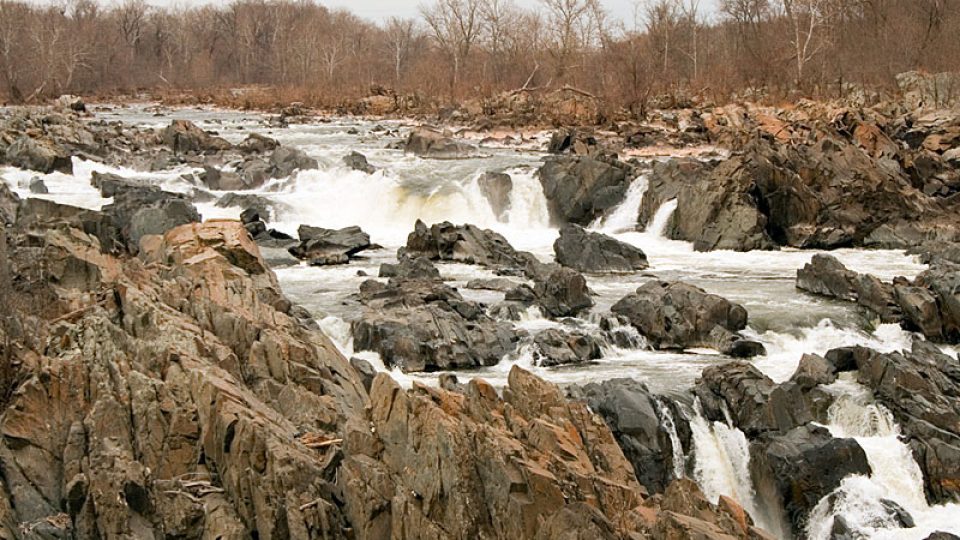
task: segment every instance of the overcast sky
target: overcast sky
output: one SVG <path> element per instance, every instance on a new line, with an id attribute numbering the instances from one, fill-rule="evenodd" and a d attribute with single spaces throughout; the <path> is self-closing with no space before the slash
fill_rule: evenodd
<path id="1" fill-rule="evenodd" d="M 382 21 L 392 16 L 405 17 L 416 17 L 418 13 L 418 8 L 425 0 L 318 0 L 319 3 L 335 8 L 340 7 L 348 9 L 359 16 L 376 21 Z M 627 26 L 631 26 L 634 19 L 634 11 L 635 0 L 600 0 L 612 16 L 623 21 Z M 154 5 L 191 5 L 200 2 L 186 0 L 147 0 Z M 518 5 L 530 7 L 536 6 L 540 3 L 535 0 L 515 0 Z M 711 11 L 718 0 L 701 0 L 705 10 Z M 206 0 L 201 2 L 215 4 L 225 4 L 227 1 Z"/>

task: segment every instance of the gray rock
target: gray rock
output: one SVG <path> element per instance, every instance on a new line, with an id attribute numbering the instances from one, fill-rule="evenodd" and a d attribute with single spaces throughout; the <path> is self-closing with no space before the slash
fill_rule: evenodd
<path id="1" fill-rule="evenodd" d="M 576 223 L 582 225 L 587 225 L 606 211 L 622 202 L 624 196 L 629 186 L 629 166 L 612 159 L 601 160 L 589 157 L 565 157 L 549 157 L 537 173 L 549 205 L 552 217 L 556 223 Z"/>
<path id="2" fill-rule="evenodd" d="M 311 265 L 342 264 L 348 262 L 349 258 L 372 246 L 369 235 L 356 226 L 343 228 L 338 230 L 301 225 L 299 229 L 300 244 L 289 248 L 290 253 L 300 259 L 309 261 Z"/>
<path id="3" fill-rule="evenodd" d="M 273 221 L 275 204 L 265 197 L 259 195 L 249 194 L 227 193 L 218 199 L 214 206 L 225 208 L 235 207 L 255 211 L 260 220 L 267 222 Z"/>
<path id="4" fill-rule="evenodd" d="M 279 142 L 272 138 L 256 133 L 251 133 L 245 140 L 240 143 L 237 147 L 240 151 L 246 154 L 264 154 L 272 151 L 280 146 Z"/>
<path id="5" fill-rule="evenodd" d="M 420 280 L 441 280 L 441 275 L 438 269 L 428 259 L 421 257 L 416 258 L 401 258 L 397 264 L 384 263 L 380 265 L 379 273 L 379 277 Z"/>
<path id="6" fill-rule="evenodd" d="M 22 135 L 6 147 L 6 161 L 16 167 L 37 171 L 43 173 L 61 172 L 65 174 L 72 174 L 73 170 L 71 157 L 67 150 L 55 142 L 49 139 L 34 139 L 26 135 Z"/>
<path id="7" fill-rule="evenodd" d="M 478 184 L 482 195 L 486 198 L 497 219 L 504 222 L 511 207 L 511 203 L 510 198 L 513 187 L 512 179 L 509 174 L 498 172 L 487 171 L 478 180 Z"/>
<path id="8" fill-rule="evenodd" d="M 217 136 L 212 135 L 201 129 L 191 122 L 186 120 L 174 120 L 161 134 L 164 144 L 178 154 L 201 153 L 213 153 L 220 152 L 233 148 L 229 142 Z"/>
<path id="9" fill-rule="evenodd" d="M 29 191 L 34 194 L 48 194 L 49 190 L 44 182 L 42 178 L 32 178 L 29 184 Z"/>
<path id="10" fill-rule="evenodd" d="M 657 349 L 682 349 L 694 347 L 712 347 L 724 352 L 740 355 L 763 354 L 762 346 L 737 343 L 742 339 L 735 333 L 746 328 L 747 312 L 743 307 L 716 295 L 706 293 L 703 289 L 681 282 L 650 281 L 616 303 L 611 309 L 614 313 L 625 316 L 649 341 Z"/>
<path id="11" fill-rule="evenodd" d="M 0 177 L 0 224 L 11 225 L 17 221 L 18 212 L 20 205 L 20 199 L 18 195 L 10 189 L 4 180 Z"/>
<path id="12" fill-rule="evenodd" d="M 342 158 L 342 162 L 350 169 L 360 171 L 369 174 L 374 174 L 377 170 L 377 168 L 368 163 L 366 156 L 356 151 L 353 151 Z"/>
<path id="13" fill-rule="evenodd" d="M 575 331 L 567 332 L 556 329 L 547 329 L 537 334 L 534 338 L 534 350 L 533 354 L 536 365 L 543 367 L 551 367 L 563 365 L 582 364 L 599 359 L 602 355 L 599 342 L 593 337 L 587 334 Z"/>
<path id="14" fill-rule="evenodd" d="M 195 207 L 181 195 L 163 191 L 157 188 L 138 188 L 121 190 L 115 194 L 113 202 L 103 208 L 104 213 L 110 216 L 121 232 L 128 249 L 133 253 L 138 253 L 140 245 L 140 240 L 143 236 L 161 234 L 179 225 L 200 222 L 201 218 Z"/>
<path id="15" fill-rule="evenodd" d="M 584 277 L 580 273 L 568 268 L 558 268 L 549 274 L 546 279 L 537 281 L 533 290 L 537 302 L 546 316 L 555 318 L 560 317 L 574 317 L 593 307 L 594 303 L 592 299 Z"/>
<path id="16" fill-rule="evenodd" d="M 318 169 L 319 163 L 301 150 L 281 146 L 275 150 L 271 155 L 269 161 L 271 168 L 271 177 L 276 178 L 285 178 L 290 176 L 295 172 L 299 170 L 305 170 Z"/>
<path id="17" fill-rule="evenodd" d="M 479 152 L 477 147 L 464 141 L 458 140 L 432 129 L 426 128 L 418 128 L 411 132 L 406 141 L 403 148 L 406 153 L 411 153 L 421 157 L 435 159 L 461 159 L 478 156 Z"/>
<path id="18" fill-rule="evenodd" d="M 557 262 L 562 265 L 583 272 L 594 273 L 617 272 L 632 272 L 645 269 L 649 266 L 646 256 L 640 249 L 602 234 L 588 231 L 575 224 L 568 224 L 561 229 L 559 238 L 555 241 L 553 246 Z"/>

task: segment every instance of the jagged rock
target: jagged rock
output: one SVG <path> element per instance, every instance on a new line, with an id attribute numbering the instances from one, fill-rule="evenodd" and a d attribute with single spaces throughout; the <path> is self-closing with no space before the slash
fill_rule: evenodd
<path id="1" fill-rule="evenodd" d="M 742 307 L 719 296 L 706 293 L 703 289 L 681 282 L 650 281 L 616 303 L 611 309 L 614 313 L 625 316 L 650 342 L 654 347 L 661 349 L 682 349 L 694 347 L 712 347 L 724 352 L 749 355 L 763 353 L 762 346 L 738 344 L 742 340 L 736 333 L 745 328 L 747 323 L 747 311 Z"/>
<path id="2" fill-rule="evenodd" d="M 613 433 L 627 458 L 631 463 L 639 481 L 652 493 L 662 493 L 676 476 L 673 460 L 675 453 L 683 454 L 683 448 L 674 448 L 670 435 L 666 430 L 665 423 L 659 411 L 664 406 L 657 402 L 658 398 L 641 382 L 630 379 L 614 379 L 598 383 L 591 383 L 579 388 L 571 388 L 570 395 L 585 400 L 592 410 L 602 416 Z"/>
<path id="3" fill-rule="evenodd" d="M 647 176 L 648 187 L 642 199 L 637 223 L 644 229 L 650 225 L 657 211 L 667 202 L 678 198 L 680 192 L 688 189 L 707 178 L 715 164 L 692 158 L 674 158 L 664 161 L 656 161 Z"/>
<path id="4" fill-rule="evenodd" d="M 515 281 L 505 278 L 495 278 L 489 279 L 480 278 L 471 280 L 466 283 L 465 288 L 477 290 L 491 290 L 505 293 L 516 288 L 520 284 Z"/>
<path id="5" fill-rule="evenodd" d="M 103 208 L 104 213 L 109 216 L 120 231 L 129 250 L 134 253 L 139 251 L 141 238 L 145 236 L 161 234 L 177 226 L 200 221 L 200 216 L 195 207 L 181 195 L 163 191 L 157 188 L 134 188 L 120 190 L 114 195 L 113 202 Z"/>
<path id="6" fill-rule="evenodd" d="M 909 352 L 883 354 L 863 347 L 835 349 L 826 356 L 849 368 L 851 363 L 855 365 L 858 381 L 872 390 L 877 401 L 893 413 L 904 434 L 909 437 L 911 448 L 924 475 L 925 489 L 928 499 L 934 502 L 953 500 L 960 494 L 960 399 L 960 362 L 955 358 L 942 352 L 933 344 L 916 341 Z"/>
<path id="7" fill-rule="evenodd" d="M 14 141 L 6 147 L 6 161 L 16 167 L 37 171 L 43 173 L 61 172 L 67 174 L 73 174 L 73 166 L 70 154 L 60 145 L 50 139 L 36 139 L 23 135 Z"/>
<path id="8" fill-rule="evenodd" d="M 255 189 L 261 186 L 265 182 L 266 178 L 255 178 L 248 176 L 242 176 L 236 172 L 230 171 L 225 171 L 209 166 L 205 166 L 203 172 L 198 176 L 206 187 L 215 191 L 239 191 Z"/>
<path id="9" fill-rule="evenodd" d="M 174 120 L 168 127 L 164 129 L 161 135 L 163 142 L 177 154 L 198 153 L 211 153 L 220 152 L 231 149 L 232 145 L 227 141 L 217 136 L 212 135 L 201 129 L 191 122 L 186 120 Z"/>
<path id="10" fill-rule="evenodd" d="M 347 168 L 363 172 L 367 174 L 374 174 L 377 170 L 377 168 L 368 163 L 366 156 L 353 150 L 351 153 L 343 157 L 342 161 Z"/>
<path id="11" fill-rule="evenodd" d="M 356 226 L 343 228 L 338 230 L 301 225 L 298 230 L 301 243 L 289 248 L 289 252 L 299 259 L 309 261 L 311 265 L 320 266 L 331 264 L 343 264 L 348 262 L 349 258 L 364 250 L 368 249 L 372 246 L 369 235 Z"/>
<path id="12" fill-rule="evenodd" d="M 598 144 L 596 138 L 575 128 L 563 128 L 553 133 L 547 147 L 547 152 L 554 154 L 561 154 L 569 150 L 571 153 L 579 155 L 589 155 L 594 147 Z"/>
<path id="13" fill-rule="evenodd" d="M 4 180 L 0 177 L 0 224 L 5 225 L 10 225 L 16 222 L 21 201 L 18 195 L 10 189 Z"/>
<path id="14" fill-rule="evenodd" d="M 558 268 L 549 274 L 545 279 L 537 281 L 533 290 L 536 301 L 546 316 L 551 317 L 575 317 L 594 306 L 585 278 L 580 273 L 568 268 Z"/>
<path id="15" fill-rule="evenodd" d="M 505 173 L 487 171 L 477 180 L 481 193 L 487 200 L 497 219 L 501 221 L 505 220 L 511 207 L 511 203 L 510 199 L 513 187 L 513 182 L 511 176 Z"/>
<path id="16" fill-rule="evenodd" d="M 428 228 L 426 224 L 419 220 L 415 223 L 415 229 L 408 237 L 406 245 L 402 250 L 402 255 L 413 257 L 424 257 L 431 260 L 452 261 L 485 266 L 500 270 L 505 269 L 514 269 L 531 275 L 539 271 L 542 266 L 532 254 L 516 251 L 503 236 L 490 230 L 481 229 L 473 225 L 456 226 L 448 222 L 433 225 Z"/>
<path id="17" fill-rule="evenodd" d="M 601 273 L 606 272 L 632 272 L 645 269 L 649 266 L 645 254 L 640 249 L 602 234 L 588 231 L 575 224 L 569 224 L 561 228 L 559 237 L 553 244 L 557 262 L 562 265 L 583 272 Z"/>
<path id="18" fill-rule="evenodd" d="M 480 305 L 463 299 L 457 291 L 434 279 L 411 279 L 395 278 L 386 284 L 370 280 L 361 284 L 359 300 L 365 307 L 359 318 L 350 324 L 355 349 L 378 352 L 388 367 L 398 367 L 404 371 L 432 371 L 494 365 L 505 355 L 515 349 L 519 335 L 512 325 L 496 321 L 486 315 Z"/>
<path id="19" fill-rule="evenodd" d="M 884 322 L 897 322 L 901 319 L 900 307 L 894 293 L 894 288 L 882 282 L 873 276 L 857 273 L 847 269 L 841 262 L 831 255 L 823 254 L 816 254 L 809 263 L 797 272 L 796 285 L 798 289 L 822 296 L 856 302 L 878 316 Z"/>
<path id="20" fill-rule="evenodd" d="M 250 133 L 236 148 L 245 154 L 263 154 L 273 151 L 279 147 L 280 143 L 275 139 L 256 133 Z"/>
<path id="21" fill-rule="evenodd" d="M 807 424 L 781 434 L 766 433 L 750 444 L 750 470 L 758 495 L 762 500 L 779 502 L 795 531 L 802 531 L 807 516 L 817 503 L 839 486 L 843 478 L 852 474 L 871 475 L 872 471 L 865 453 L 856 440 L 849 438 L 833 438 L 827 429 Z"/>
<path id="22" fill-rule="evenodd" d="M 295 172 L 299 170 L 310 170 L 319 168 L 319 163 L 301 150 L 281 146 L 272 152 L 269 161 L 270 169 L 270 176 L 274 178 L 285 178 L 290 176 Z"/>
<path id="23" fill-rule="evenodd" d="M 827 385 L 836 381 L 837 377 L 837 371 L 835 365 L 823 357 L 813 354 L 804 354 L 801 358 L 797 368 L 790 380 L 796 383 L 803 389 L 810 389 L 820 385 Z"/>
<path id="24" fill-rule="evenodd" d="M 563 365 L 580 364 L 586 363 L 600 358 L 602 354 L 599 342 L 593 337 L 587 334 L 575 331 L 567 332 L 556 329 L 547 329 L 537 334 L 533 339 L 534 349 L 533 355 L 536 365 L 543 367 L 551 367 Z"/>
<path id="25" fill-rule="evenodd" d="M 575 223 L 586 226 L 607 210 L 621 203 L 629 185 L 629 166 L 614 160 L 579 157 L 549 157 L 537 173 L 549 205 L 552 218 L 557 223 Z"/>
<path id="26" fill-rule="evenodd" d="M 928 270 L 920 274 L 915 281 L 916 286 L 925 288 L 936 299 L 937 316 L 940 334 L 936 334 L 936 324 L 929 332 L 923 331 L 928 338 L 942 340 L 952 343 L 960 343 L 960 264 L 948 262 L 943 262 L 934 265 Z M 924 323 L 924 301 L 917 302 L 913 301 L 910 306 L 917 306 L 916 317 L 908 319 L 922 329 L 929 326 Z M 904 305 L 904 312 L 908 311 Z"/>
<path id="27" fill-rule="evenodd" d="M 102 197 L 107 198 L 112 198 L 122 191 L 142 189 L 152 189 L 152 187 L 145 182 L 127 178 L 111 173 L 101 173 L 94 171 L 91 176 L 91 185 L 99 191 Z"/>
<path id="28" fill-rule="evenodd" d="M 477 156 L 479 152 L 475 146 L 460 140 L 455 139 L 436 130 L 420 127 L 411 132 L 404 145 L 404 152 L 414 154 L 420 157 L 435 159 L 459 159 Z"/>

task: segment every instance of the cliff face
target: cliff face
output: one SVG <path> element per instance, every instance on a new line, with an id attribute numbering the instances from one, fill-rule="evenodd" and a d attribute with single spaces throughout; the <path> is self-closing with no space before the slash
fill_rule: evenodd
<path id="1" fill-rule="evenodd" d="M 516 367 L 501 395 L 479 379 L 454 392 L 419 386 L 404 391 L 386 374 L 378 374 L 369 386 L 324 335 L 296 316 L 301 312 L 286 299 L 257 247 L 239 221 L 212 221 L 183 225 L 141 240 L 138 256 L 102 250 L 99 238 L 77 227 L 79 210 L 61 206 L 23 220 L 23 204 L 4 192 L 5 203 L 22 211 L 6 231 L 0 261 L 0 291 L 7 307 L 0 342 L 6 405 L 0 417 L 0 538 L 361 538 L 678 538 L 695 530 L 716 538 L 762 536 L 736 507 L 710 505 L 691 482 L 676 483 L 663 497 L 648 498 L 606 424 L 583 404 L 566 400 L 557 388 Z"/>

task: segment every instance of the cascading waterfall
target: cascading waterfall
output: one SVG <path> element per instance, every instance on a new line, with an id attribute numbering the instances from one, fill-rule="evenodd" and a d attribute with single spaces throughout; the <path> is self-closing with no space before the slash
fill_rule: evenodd
<path id="1" fill-rule="evenodd" d="M 657 399 L 655 403 L 662 425 L 667 431 L 671 443 L 672 457 L 672 478 L 677 479 L 685 477 L 685 457 L 675 421 L 670 406 L 661 399 Z"/>
<path id="2" fill-rule="evenodd" d="M 660 238 L 666 238 L 666 230 L 670 219 L 677 208 L 678 204 L 677 199 L 673 199 L 664 203 L 657 211 L 647 227 L 648 233 Z"/>
<path id="3" fill-rule="evenodd" d="M 591 224 L 590 228 L 612 233 L 635 230 L 637 225 L 640 206 L 649 184 L 647 174 L 642 174 L 632 181 L 627 191 L 623 202 L 614 208 L 607 214 L 598 218 Z"/>
<path id="4" fill-rule="evenodd" d="M 853 381 L 849 374 L 844 374 L 843 378 L 826 388 L 837 396 L 828 412 L 828 428 L 835 437 L 851 437 L 856 439 L 866 454 L 873 473 L 870 477 L 855 475 L 846 478 L 835 492 L 821 500 L 812 512 L 808 521 L 807 533 L 810 539 L 829 539 L 835 518 L 841 515 L 849 526 L 870 538 L 922 539 L 935 531 L 960 533 L 960 504 L 929 506 L 924 495 L 922 472 L 907 444 L 900 440 L 899 427 L 888 410 L 875 402 L 869 390 Z M 915 522 L 916 527 L 902 528 L 889 509 L 890 501 L 907 511 Z"/>

